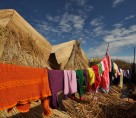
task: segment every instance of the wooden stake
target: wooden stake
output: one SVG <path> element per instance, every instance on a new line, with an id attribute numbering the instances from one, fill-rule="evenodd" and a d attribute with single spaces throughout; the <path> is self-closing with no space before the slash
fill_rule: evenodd
<path id="1" fill-rule="evenodd" d="M 108 44 L 106 52 L 106 56 L 107 55 L 109 46 L 109 42 Z"/>
<path id="2" fill-rule="evenodd" d="M 135 63 L 135 46 L 134 48 L 134 65 Z"/>

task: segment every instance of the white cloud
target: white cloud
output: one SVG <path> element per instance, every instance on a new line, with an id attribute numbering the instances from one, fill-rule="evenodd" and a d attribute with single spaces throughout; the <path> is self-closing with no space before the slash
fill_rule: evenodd
<path id="1" fill-rule="evenodd" d="M 59 22 L 61 18 L 60 16 L 54 16 L 54 17 L 48 14 L 47 13 L 46 18 L 47 20 L 51 22 Z"/>
<path id="2" fill-rule="evenodd" d="M 49 21 L 53 21 L 53 17 L 48 14 L 47 13 L 46 17 Z"/>
<path id="3" fill-rule="evenodd" d="M 133 25 L 128 28 L 124 28 L 120 27 L 121 28 L 116 28 L 108 32 L 109 34 L 108 35 L 104 37 L 104 41 L 107 42 L 111 42 L 121 40 L 125 42 L 128 40 L 135 40 L 136 36 L 136 25 Z"/>
<path id="4" fill-rule="evenodd" d="M 131 15 L 127 17 L 123 20 L 129 20 L 134 18 L 135 16 L 136 15 Z"/>
<path id="5" fill-rule="evenodd" d="M 77 5 L 79 6 L 83 6 L 87 4 L 86 3 L 89 1 L 87 0 L 70 0 L 73 2 Z"/>
<path id="6" fill-rule="evenodd" d="M 93 47 L 89 48 L 88 53 L 87 51 L 87 55 L 91 57 L 91 58 L 102 57 L 104 56 L 107 48 L 107 44 L 99 44 L 101 45 L 94 47 L 96 48 Z"/>
<path id="7" fill-rule="evenodd" d="M 80 16 L 72 14 L 70 14 L 66 12 L 62 17 L 62 19 L 61 19 L 59 24 L 61 29 L 62 29 L 63 32 L 68 32 L 75 29 L 76 30 L 82 30 L 84 26 L 84 23 L 85 19 Z"/>
<path id="8" fill-rule="evenodd" d="M 123 24 L 119 23 L 117 23 L 113 25 L 115 28 L 119 28 L 123 26 Z"/>
<path id="9" fill-rule="evenodd" d="M 101 34 L 99 36 L 103 37 L 103 41 L 105 42 L 98 44 L 97 45 L 95 48 L 90 48 L 87 53 L 89 55 L 91 55 L 91 57 L 99 57 L 104 56 L 105 53 L 107 48 L 108 43 L 110 43 L 109 50 L 109 51 L 111 55 L 115 55 L 115 54 L 120 52 L 121 53 L 123 52 L 124 46 L 126 50 L 128 48 L 134 46 L 136 46 L 136 25 L 131 25 L 130 27 L 126 28 L 123 27 L 123 25 L 115 25 L 117 24 L 113 25 L 114 27 L 114 29 L 110 30 L 102 29 L 101 31 L 101 27 L 97 30 L 95 31 L 99 31 L 100 28 Z M 96 24 L 98 23 L 96 23 L 95 26 L 97 26 Z M 118 27 L 115 27 L 116 26 Z M 105 35 L 102 35 L 103 34 Z"/>
<path id="10" fill-rule="evenodd" d="M 113 0 L 112 7 L 116 7 L 120 4 L 124 2 L 126 0 Z"/>
<path id="11" fill-rule="evenodd" d="M 94 37 L 103 35 L 108 31 L 104 30 L 104 22 L 103 21 L 104 17 L 102 16 L 97 18 L 92 19 L 90 23 L 92 28 L 93 28 L 92 32 L 93 36 Z"/>
<path id="12" fill-rule="evenodd" d="M 108 44 L 108 42 L 110 43 L 110 47 L 109 50 L 111 54 L 116 54 L 114 53 L 120 52 L 123 50 L 121 49 L 125 47 L 125 49 L 130 46 L 136 46 L 136 25 L 133 25 L 127 28 L 125 28 L 119 27 L 121 28 L 116 28 L 108 32 L 109 34 L 104 37 L 105 44 L 107 42 Z"/>
<path id="13" fill-rule="evenodd" d="M 69 2 L 65 3 L 64 10 L 65 8 L 65 12 L 73 13 L 73 12 L 77 14 L 75 15 L 79 15 L 86 18 L 87 16 L 88 18 L 88 13 L 89 13 L 95 8 L 91 5 L 89 4 L 88 3 L 89 0 L 69 0 L 72 2 Z M 76 5 L 76 7 L 72 7 L 75 6 Z"/>
<path id="14" fill-rule="evenodd" d="M 96 18 L 92 19 L 93 20 L 89 23 L 93 26 L 98 26 L 103 25 L 102 19 L 104 18 L 102 17 L 98 17 L 100 18 Z"/>

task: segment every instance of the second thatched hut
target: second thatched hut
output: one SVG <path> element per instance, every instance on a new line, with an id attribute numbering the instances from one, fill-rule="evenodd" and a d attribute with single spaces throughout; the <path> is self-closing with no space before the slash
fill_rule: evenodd
<path id="1" fill-rule="evenodd" d="M 74 40 L 60 44 L 52 46 L 52 49 L 49 59 L 50 66 L 54 69 L 84 69 L 88 67 L 89 63 L 89 61 L 86 55 L 83 50 L 82 50 L 80 46 L 80 42 L 76 40 Z"/>

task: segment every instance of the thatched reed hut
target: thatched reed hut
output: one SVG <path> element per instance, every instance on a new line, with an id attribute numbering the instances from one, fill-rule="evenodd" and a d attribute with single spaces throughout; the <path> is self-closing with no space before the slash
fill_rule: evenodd
<path id="1" fill-rule="evenodd" d="M 82 50 L 80 46 L 80 42 L 75 40 L 74 40 L 67 42 L 53 46 L 52 45 L 52 50 L 49 58 L 50 66 L 54 69 L 84 69 L 88 67 L 88 64 L 89 62 L 87 57 L 83 50 Z"/>
<path id="2" fill-rule="evenodd" d="M 14 10 L 12 9 L 7 9 L 5 10 L 0 10 L 0 62 L 3 63 L 7 63 L 19 65 L 37 67 L 49 67 L 48 63 L 48 59 L 50 54 L 51 48 L 51 44 L 41 35 L 24 19 Z"/>

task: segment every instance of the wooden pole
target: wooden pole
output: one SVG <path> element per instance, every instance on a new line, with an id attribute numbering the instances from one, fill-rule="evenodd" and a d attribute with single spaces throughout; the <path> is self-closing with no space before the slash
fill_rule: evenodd
<path id="1" fill-rule="evenodd" d="M 135 46 L 134 48 L 134 65 L 135 63 Z"/>
<path id="2" fill-rule="evenodd" d="M 109 46 L 109 42 L 108 44 L 106 52 L 106 56 L 107 55 Z"/>

